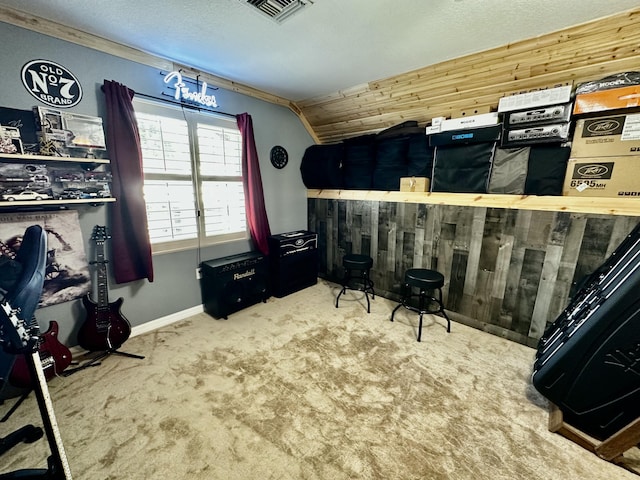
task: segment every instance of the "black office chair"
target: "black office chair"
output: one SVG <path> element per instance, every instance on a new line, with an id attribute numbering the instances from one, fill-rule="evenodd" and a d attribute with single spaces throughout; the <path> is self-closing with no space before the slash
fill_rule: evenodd
<path id="1" fill-rule="evenodd" d="M 40 225 L 34 225 L 27 228 L 23 236 L 20 248 L 14 260 L 22 267 L 20 273 L 15 283 L 8 290 L 4 297 L 4 301 L 8 302 L 20 318 L 26 320 L 32 327 L 34 314 L 40 299 L 44 281 L 47 253 L 46 233 Z M 0 455 L 22 441 L 29 443 L 43 437 L 42 429 L 28 425 L 5 437 L 0 439 Z M 4 392 L 11 388 L 7 381 L 16 357 L 16 353 L 6 351 L 4 347 L 0 349 L 0 393 Z M 4 332 L 4 337 L 9 337 L 9 332 Z M 15 410 L 19 404 L 17 403 L 11 411 Z M 8 325 L 4 327 L 10 330 L 11 326 Z M 6 345 L 9 339 L 3 339 Z"/>
<path id="2" fill-rule="evenodd" d="M 0 324 L 0 330 L 3 348 L 0 348 L 0 373 L 3 379 L 7 379 L 13 365 L 16 354 L 22 354 L 27 357 L 32 374 L 40 373 L 44 377 L 40 363 L 33 358 L 38 357 L 37 348 L 37 324 L 33 319 L 43 290 L 47 256 L 47 244 L 46 233 L 40 225 L 33 225 L 26 229 L 16 260 L 22 265 L 22 271 L 17 281 L 9 290 L 2 301 Z M 36 396 L 52 454 L 49 458 L 47 469 L 27 469 L 1 474 L 0 479 L 34 479 L 70 478 L 69 470 L 64 450 L 57 437 L 57 427 L 46 388 L 46 384 L 34 379 Z M 30 443 L 42 437 L 43 431 L 38 427 L 27 425 L 0 439 L 0 455 L 22 442 Z M 24 337 L 19 336 L 15 323 L 22 319 L 26 325 Z M 29 339 L 25 345 L 25 338 Z"/>

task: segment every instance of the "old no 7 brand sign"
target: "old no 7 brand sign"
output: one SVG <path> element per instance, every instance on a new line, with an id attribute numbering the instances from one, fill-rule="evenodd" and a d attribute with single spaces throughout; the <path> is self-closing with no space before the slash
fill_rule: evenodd
<path id="1" fill-rule="evenodd" d="M 62 108 L 67 108 L 72 107 L 78 104 L 82 98 L 82 89 L 80 84 L 76 77 L 66 68 L 56 63 L 45 60 L 33 60 L 23 66 L 21 74 L 23 84 L 30 94 L 40 101 L 50 106 Z"/>

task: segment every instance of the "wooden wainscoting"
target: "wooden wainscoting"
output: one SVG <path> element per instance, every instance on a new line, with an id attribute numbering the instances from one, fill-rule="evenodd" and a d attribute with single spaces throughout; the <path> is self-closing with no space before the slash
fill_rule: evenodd
<path id="1" fill-rule="evenodd" d="M 535 346 L 546 327 L 564 308 L 575 284 L 601 264 L 640 220 L 637 216 L 618 216 L 562 211 L 544 211 L 502 208 L 379 201 L 308 198 L 309 229 L 318 233 L 321 277 L 336 281 L 343 275 L 342 258 L 345 253 L 363 253 L 373 256 L 374 264 L 371 274 L 377 294 L 398 301 L 405 270 L 412 267 L 434 268 L 445 275 L 446 283 L 443 291 L 447 310 L 453 313 L 452 318 L 521 343 Z"/>

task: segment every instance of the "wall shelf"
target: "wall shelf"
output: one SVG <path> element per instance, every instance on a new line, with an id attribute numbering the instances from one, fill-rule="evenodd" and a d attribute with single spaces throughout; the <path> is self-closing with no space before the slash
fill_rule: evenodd
<path id="1" fill-rule="evenodd" d="M 0 209 L 20 207 L 40 207 L 61 206 L 62 209 L 64 205 L 77 204 L 83 204 L 98 205 L 104 203 L 108 203 L 115 202 L 117 199 L 110 197 L 104 198 L 73 199 L 60 199 L 42 200 L 36 201 L 32 200 L 22 201 L 0 201 Z"/>
<path id="2" fill-rule="evenodd" d="M 356 200 L 443 205 L 465 206 L 547 211 L 564 211 L 568 212 L 613 215 L 640 216 L 640 199 L 636 198 L 551 196 L 457 193 L 404 192 L 394 191 L 349 190 L 307 189 L 307 198 L 347 200 Z"/>
<path id="3" fill-rule="evenodd" d="M 20 162 L 68 162 L 84 164 L 109 164 L 111 160 L 107 159 L 86 158 L 70 157 L 63 157 L 39 155 L 19 154 L 8 154 L 0 153 L 0 160 L 10 160 Z"/>

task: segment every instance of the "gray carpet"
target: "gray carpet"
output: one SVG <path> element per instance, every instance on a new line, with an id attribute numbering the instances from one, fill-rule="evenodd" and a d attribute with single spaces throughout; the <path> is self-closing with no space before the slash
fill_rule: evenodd
<path id="1" fill-rule="evenodd" d="M 453 322 L 450 335 L 440 317 L 426 317 L 422 343 L 416 342 L 417 315 L 400 309 L 393 324 L 388 320 L 395 303 L 376 297 L 368 316 L 362 294 L 350 292 L 340 300 L 340 309 L 333 307 L 337 286 L 320 280 L 319 284 L 287 297 L 252 306 L 221 321 L 202 314 L 126 341 L 123 350 L 147 356 L 143 361 L 114 355 L 99 365 L 65 378 L 54 379 L 48 384 L 74 479 L 142 480 L 155 479 L 309 479 L 467 479 L 472 480 L 527 479 L 637 479 L 631 472 L 602 460 L 564 438 L 547 430 L 547 403 L 529 384 L 534 350 Z M 44 465 L 48 450 L 45 440 L 17 446 L 1 458 L 1 472 Z M 0 429 L 3 435 L 29 421 L 38 422 L 38 411 L 32 398 Z"/>

